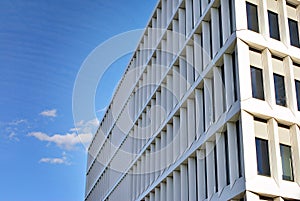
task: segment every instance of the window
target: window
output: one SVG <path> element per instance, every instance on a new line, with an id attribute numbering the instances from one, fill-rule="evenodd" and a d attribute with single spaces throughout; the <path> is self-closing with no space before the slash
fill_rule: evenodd
<path id="1" fill-rule="evenodd" d="M 256 144 L 257 163 L 257 170 L 259 175 L 270 176 L 270 172 L 269 157 L 268 145 L 268 141 L 263 139 L 257 138 L 255 138 Z"/>
<path id="2" fill-rule="evenodd" d="M 291 147 L 286 145 L 280 144 L 280 150 L 282 166 L 282 173 L 283 171 L 282 179 L 285 180 L 292 181 L 294 180 L 293 175 L 293 169 L 292 160 Z"/>
<path id="3" fill-rule="evenodd" d="M 237 101 L 238 97 L 238 91 L 237 93 L 238 87 L 237 89 L 238 85 L 237 80 L 237 75 L 236 62 L 235 51 L 231 54 L 232 62 L 232 71 L 233 75 L 234 93 L 234 101 Z"/>
<path id="4" fill-rule="evenodd" d="M 289 30 L 290 34 L 290 43 L 292 46 L 299 47 L 300 49 L 299 34 L 298 25 L 297 21 L 290 19 L 288 19 Z"/>
<path id="5" fill-rule="evenodd" d="M 220 5 L 218 9 L 219 21 L 219 26 L 220 34 L 219 32 L 220 42 L 220 47 L 222 47 L 223 43 L 223 37 L 222 22 L 222 16 L 221 7 Z"/>
<path id="6" fill-rule="evenodd" d="M 226 184 L 229 185 L 230 183 L 230 172 L 229 159 L 229 155 L 228 140 L 228 135 L 226 130 L 224 133 L 225 152 L 225 156 L 226 172 Z"/>
<path id="7" fill-rule="evenodd" d="M 264 100 L 264 96 L 263 81 L 262 69 L 261 69 L 251 66 L 250 68 L 251 72 L 251 76 L 252 92 L 252 97 L 259 99 Z"/>
<path id="8" fill-rule="evenodd" d="M 248 29 L 256 32 L 259 32 L 258 17 L 257 10 L 257 6 L 251 3 L 247 2 L 246 2 L 247 18 Z"/>
<path id="9" fill-rule="evenodd" d="M 270 33 L 270 37 L 277 40 L 280 40 L 279 23 L 278 22 L 278 14 L 275 13 L 271 11 L 268 11 L 269 28 Z"/>
<path id="10" fill-rule="evenodd" d="M 284 77 L 280 75 L 276 74 L 274 74 L 274 79 L 275 93 L 276 103 L 277 105 L 286 106 L 286 99 L 285 90 Z"/>
<path id="11" fill-rule="evenodd" d="M 296 80 L 295 79 L 296 93 L 297 103 L 298 111 L 300 111 L 300 81 Z"/>

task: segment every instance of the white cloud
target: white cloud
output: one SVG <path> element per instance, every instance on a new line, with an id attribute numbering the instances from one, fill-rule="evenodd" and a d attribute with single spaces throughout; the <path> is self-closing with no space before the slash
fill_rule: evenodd
<path id="1" fill-rule="evenodd" d="M 16 137 L 16 133 L 15 132 L 11 132 L 8 136 L 9 140 L 15 141 L 19 141 L 19 139 L 20 138 Z"/>
<path id="2" fill-rule="evenodd" d="M 39 161 L 39 163 L 43 163 L 56 164 L 62 164 L 69 165 L 71 164 L 68 160 L 66 156 L 66 154 L 67 153 L 63 152 L 62 157 L 58 158 L 41 158 Z"/>
<path id="3" fill-rule="evenodd" d="M 26 123 L 28 121 L 25 119 L 20 119 L 18 120 L 12 121 L 7 124 L 9 125 L 16 126 L 23 123 Z"/>
<path id="4" fill-rule="evenodd" d="M 82 133 L 77 135 L 76 133 L 58 134 L 56 134 L 52 136 L 47 135 L 46 133 L 40 132 L 32 132 L 28 134 L 28 135 L 36 138 L 41 141 L 51 142 L 64 149 L 70 150 L 75 148 L 77 144 L 82 144 L 86 146 L 88 144 L 89 144 L 92 138 L 92 134 L 90 133 Z"/>
<path id="5" fill-rule="evenodd" d="M 40 115 L 47 117 L 56 117 L 57 115 L 57 110 L 55 109 L 51 109 L 53 110 L 45 110 L 40 113 Z"/>

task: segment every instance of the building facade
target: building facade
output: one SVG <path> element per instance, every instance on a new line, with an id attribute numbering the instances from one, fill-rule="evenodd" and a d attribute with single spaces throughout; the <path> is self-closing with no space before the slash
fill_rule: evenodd
<path id="1" fill-rule="evenodd" d="M 300 200 L 300 46 L 299 41 L 300 23 L 300 1 L 294 0 L 160 0 L 157 5 L 134 54 L 93 139 L 89 147 L 86 178 L 86 201 L 115 200 L 173 201 L 216 200 L 245 200 L 249 201 L 268 200 L 280 201 L 289 200 Z"/>

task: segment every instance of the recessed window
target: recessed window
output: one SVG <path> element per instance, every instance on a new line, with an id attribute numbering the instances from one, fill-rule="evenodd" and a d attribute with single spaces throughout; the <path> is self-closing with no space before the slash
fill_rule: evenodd
<path id="1" fill-rule="evenodd" d="M 263 81 L 262 69 L 261 69 L 251 66 L 250 68 L 251 72 L 251 76 L 252 92 L 252 97 L 259 99 L 264 100 L 264 96 Z"/>
<path id="2" fill-rule="evenodd" d="M 291 151 L 291 147 L 286 145 L 280 144 L 280 150 L 282 166 L 282 174 L 283 172 L 282 179 L 284 180 L 293 181 L 294 179 L 293 173 L 292 156 Z"/>
<path id="3" fill-rule="evenodd" d="M 288 19 L 289 30 L 290 34 L 290 43 L 291 45 L 296 47 L 300 47 L 299 36 L 298 22 L 294 20 L 290 19 Z"/>
<path id="4" fill-rule="evenodd" d="M 296 80 L 295 81 L 296 94 L 297 102 L 297 106 L 299 112 L 300 110 L 300 81 Z"/>
<path id="5" fill-rule="evenodd" d="M 275 93 L 276 103 L 277 105 L 286 106 L 286 97 L 285 90 L 284 77 L 280 75 L 276 74 L 274 74 L 274 81 Z"/>
<path id="6" fill-rule="evenodd" d="M 257 10 L 257 6 L 253 4 L 252 3 L 246 2 L 247 18 L 248 29 L 256 32 L 259 32 L 258 15 Z"/>
<path id="7" fill-rule="evenodd" d="M 259 175 L 270 176 L 270 169 L 269 158 L 268 141 L 263 139 L 257 138 L 255 138 L 256 144 L 257 165 L 257 170 Z"/>
<path id="8" fill-rule="evenodd" d="M 268 10 L 268 15 L 269 25 L 270 37 L 277 40 L 280 40 L 279 24 L 278 21 L 278 14 Z"/>

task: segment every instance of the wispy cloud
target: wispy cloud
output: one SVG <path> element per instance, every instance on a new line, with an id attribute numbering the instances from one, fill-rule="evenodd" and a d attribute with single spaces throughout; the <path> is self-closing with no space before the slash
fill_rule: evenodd
<path id="1" fill-rule="evenodd" d="M 45 110 L 40 113 L 41 116 L 50 117 L 56 117 L 57 115 L 57 110 L 55 109 L 51 109 L 53 110 Z"/>
<path id="2" fill-rule="evenodd" d="M 58 158 L 51 158 L 45 157 L 47 158 L 41 158 L 39 161 L 39 163 L 43 163 L 56 164 L 62 164 L 69 165 L 71 164 L 68 159 L 67 160 L 66 154 L 67 153 L 63 152 L 62 157 Z"/>
<path id="3" fill-rule="evenodd" d="M 28 121 L 25 119 L 18 119 L 20 120 L 15 120 L 8 123 L 7 124 L 12 126 L 16 126 L 23 123 L 26 123 Z"/>
<path id="4" fill-rule="evenodd" d="M 8 139 L 12 141 L 17 141 L 18 143 L 19 139 L 16 134 L 15 132 L 11 132 L 8 136 Z"/>

